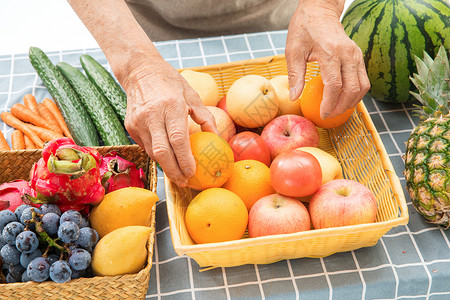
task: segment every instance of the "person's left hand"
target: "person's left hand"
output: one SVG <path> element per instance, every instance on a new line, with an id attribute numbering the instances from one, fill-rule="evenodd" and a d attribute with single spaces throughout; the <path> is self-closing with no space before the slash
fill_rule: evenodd
<path id="1" fill-rule="evenodd" d="M 286 57 L 288 69 L 290 92 L 290 99 L 293 101 L 299 98 L 303 90 L 305 84 L 306 62 L 318 61 L 324 86 L 323 99 L 320 109 L 320 115 L 322 119 L 333 117 L 342 113 L 349 108 L 354 107 L 360 101 L 370 88 L 370 83 L 366 71 L 361 50 L 346 34 L 340 21 L 340 10 L 327 2 L 315 1 L 301 1 L 290 22 L 287 39 L 286 50 Z"/>

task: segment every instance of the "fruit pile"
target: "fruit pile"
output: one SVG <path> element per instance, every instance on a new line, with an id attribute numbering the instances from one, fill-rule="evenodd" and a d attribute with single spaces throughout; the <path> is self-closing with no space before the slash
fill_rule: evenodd
<path id="1" fill-rule="evenodd" d="M 37 208 L 23 203 L 13 211 L 7 210 L 0 211 L 0 229 L 3 233 L 0 237 L 1 255 L 3 262 L 3 271 L 6 275 L 5 281 L 9 283 L 30 281 L 41 282 L 51 279 L 55 282 L 61 283 L 90 274 L 91 254 L 99 239 L 97 231 L 89 226 L 88 219 L 75 210 L 69 210 L 63 213 L 56 204 L 44 204 Z"/>
<path id="2" fill-rule="evenodd" d="M 17 180 L 0 185 L 0 265 L 3 269 L 0 273 L 0 283 L 25 282 L 29 281 L 42 282 L 48 280 L 61 283 L 77 278 L 98 275 L 119 275 L 139 272 L 145 265 L 148 253 L 147 244 L 151 231 L 152 209 L 158 198 L 155 193 L 145 189 L 145 178 L 143 170 L 137 168 L 135 164 L 122 158 L 114 151 L 103 156 L 94 148 L 77 146 L 70 138 L 60 138 L 48 142 L 42 151 L 42 156 L 31 168 L 29 181 Z"/>
<path id="3" fill-rule="evenodd" d="M 300 98 L 294 101 L 289 100 L 288 76 L 277 76 L 270 80 L 258 75 L 246 75 L 236 80 L 220 100 L 218 85 L 210 74 L 184 70 L 181 74 L 188 81 L 214 116 L 220 136 L 204 131 L 189 118 L 190 145 L 196 164 L 196 172 L 188 181 L 188 187 L 201 192 L 188 204 L 185 216 L 186 227 L 194 243 L 208 243 L 235 240 L 244 237 L 254 237 L 292 233 L 307 230 L 375 222 L 377 207 L 375 196 L 367 187 L 353 180 L 344 179 L 340 163 L 334 156 L 319 148 L 320 137 L 319 129 L 329 129 L 343 125 L 351 116 L 354 109 L 349 109 L 340 115 L 325 119 L 320 119 L 320 107 L 323 91 L 323 85 L 320 74 L 308 81 Z"/>

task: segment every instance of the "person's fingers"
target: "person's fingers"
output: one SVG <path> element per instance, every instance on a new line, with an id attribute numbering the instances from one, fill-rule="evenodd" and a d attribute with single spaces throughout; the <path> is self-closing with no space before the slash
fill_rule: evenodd
<path id="1" fill-rule="evenodd" d="M 306 59 L 304 55 L 297 48 L 293 46 L 286 47 L 286 57 L 288 74 L 289 84 L 289 97 L 290 101 L 294 101 L 299 98 L 303 90 L 305 84 L 306 64 Z"/>
<path id="2" fill-rule="evenodd" d="M 154 119 L 147 123 L 149 130 L 141 130 L 141 138 L 145 144 L 147 140 L 152 142 L 152 152 L 155 159 L 160 164 L 166 175 L 180 187 L 184 187 L 187 183 L 187 179 L 184 175 L 179 166 L 168 139 L 164 120 L 160 111 L 159 116 L 151 115 Z"/>
<path id="3" fill-rule="evenodd" d="M 326 62 L 322 63 L 319 60 L 319 64 L 321 71 L 321 75 L 324 86 L 323 95 L 323 99 L 320 106 L 320 118 L 324 119 L 328 118 L 333 112 L 337 104 L 338 99 L 340 91 L 342 88 L 341 65 L 339 60 L 331 59 Z"/>
<path id="4" fill-rule="evenodd" d="M 179 166 L 184 176 L 188 178 L 192 177 L 195 173 L 196 168 L 196 164 L 190 148 L 189 136 L 187 120 L 188 115 L 184 105 L 183 107 L 179 108 L 172 108 L 171 111 L 167 111 L 167 115 L 165 117 L 165 123 L 169 142 L 172 148 Z"/>
<path id="5" fill-rule="evenodd" d="M 215 119 L 211 112 L 205 107 L 197 93 L 190 87 L 185 88 L 185 92 L 184 94 L 189 104 L 188 113 L 191 117 L 194 122 L 201 126 L 202 131 L 206 131 L 220 135 L 219 134 L 215 121 Z"/>
<path id="6" fill-rule="evenodd" d="M 343 62 L 341 77 L 342 79 L 342 88 L 338 98 L 337 103 L 334 110 L 330 113 L 329 117 L 333 117 L 341 114 L 345 112 L 348 108 L 352 107 L 352 105 L 360 94 L 360 87 L 358 75 L 356 70 L 357 66 L 352 64 L 346 64 L 345 67 Z"/>
<path id="7" fill-rule="evenodd" d="M 359 82 L 360 88 L 360 92 L 354 102 L 353 102 L 351 107 L 355 107 L 363 98 L 370 88 L 370 81 L 367 74 L 364 63 L 365 62 L 361 61 L 357 69 L 357 74 Z"/>

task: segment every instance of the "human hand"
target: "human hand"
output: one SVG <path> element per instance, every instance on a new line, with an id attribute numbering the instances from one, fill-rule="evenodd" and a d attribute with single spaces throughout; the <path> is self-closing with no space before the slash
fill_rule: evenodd
<path id="1" fill-rule="evenodd" d="M 206 108 L 197 94 L 177 71 L 164 60 L 154 65 L 142 65 L 131 72 L 123 82 L 128 98 L 125 126 L 130 135 L 147 153 L 151 158 L 159 163 L 167 176 L 179 186 L 186 186 L 188 178 L 192 177 L 196 170 L 196 165 L 190 148 L 188 128 L 188 113 L 197 124 L 201 125 L 202 130 L 217 133 L 214 117 Z"/>
<path id="2" fill-rule="evenodd" d="M 320 109 L 320 115 L 322 119 L 333 117 L 342 113 L 349 108 L 356 106 L 370 88 L 370 83 L 366 71 L 361 50 L 346 34 L 340 21 L 341 9 L 332 5 L 330 1 L 302 1 L 299 5 L 290 22 L 286 46 L 286 57 L 288 69 L 290 92 L 290 100 L 296 100 L 301 94 L 305 84 L 306 62 L 318 61 L 324 86 L 323 99 Z"/>

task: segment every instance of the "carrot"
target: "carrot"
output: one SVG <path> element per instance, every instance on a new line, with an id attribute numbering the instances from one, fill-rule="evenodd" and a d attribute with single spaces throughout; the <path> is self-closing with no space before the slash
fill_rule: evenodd
<path id="1" fill-rule="evenodd" d="M 26 107 L 27 107 L 32 111 L 33 111 L 35 115 L 39 116 L 38 106 L 37 102 L 35 98 L 32 94 L 26 94 L 23 98 L 24 103 Z"/>
<path id="2" fill-rule="evenodd" d="M 2 132 L 0 130 L 0 150 L 11 150 L 11 149 L 8 144 Z"/>
<path id="3" fill-rule="evenodd" d="M 50 111 L 53 115 L 63 132 L 65 136 L 70 138 L 73 139 L 67 126 L 62 115 L 57 106 L 51 99 L 45 98 L 43 101 L 43 103 Z"/>
<path id="4" fill-rule="evenodd" d="M 11 112 L 15 117 L 24 122 L 30 123 L 37 126 L 46 128 L 50 130 L 52 129 L 46 120 L 36 114 L 24 105 L 19 103 L 15 103 L 11 108 Z"/>
<path id="5" fill-rule="evenodd" d="M 28 124 L 27 126 L 33 131 L 45 142 L 53 140 L 59 138 L 63 137 L 63 135 L 48 129 L 32 125 Z"/>
<path id="6" fill-rule="evenodd" d="M 26 135 L 24 135 L 25 149 L 36 149 L 36 147 L 31 139 Z"/>
<path id="7" fill-rule="evenodd" d="M 21 150 L 25 149 L 25 145 L 23 133 L 19 130 L 14 130 L 11 135 L 12 149 L 15 150 Z"/>
<path id="8" fill-rule="evenodd" d="M 63 132 L 53 115 L 50 111 L 44 104 L 40 103 L 39 102 L 38 107 L 39 113 L 49 124 L 52 128 L 52 130 L 62 135 L 64 133 Z"/>
<path id="9" fill-rule="evenodd" d="M 0 115 L 0 119 L 10 126 L 21 131 L 29 137 L 39 149 L 42 149 L 44 144 L 43 142 L 35 132 L 29 128 L 27 124 L 24 123 L 20 120 L 8 112 L 2 112 Z"/>

